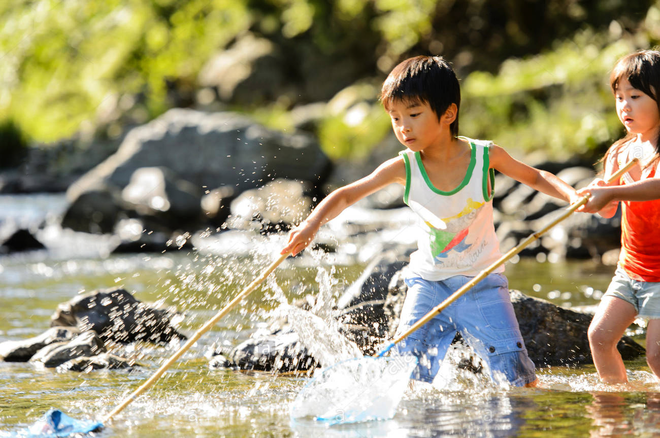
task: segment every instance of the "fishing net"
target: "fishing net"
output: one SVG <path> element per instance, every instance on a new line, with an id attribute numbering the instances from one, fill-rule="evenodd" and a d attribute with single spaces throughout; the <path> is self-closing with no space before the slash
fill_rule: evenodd
<path id="1" fill-rule="evenodd" d="M 412 356 L 395 356 L 393 357 L 367 357 L 347 360 L 318 371 L 313 378 L 300 392 L 292 404 L 290 413 L 293 419 L 308 417 L 331 424 L 336 424 L 389 419 L 393 417 L 406 389 L 411 374 L 417 363 L 417 359 Z"/>
<path id="2" fill-rule="evenodd" d="M 76 420 L 70 417 L 59 410 L 52 409 L 34 424 L 25 430 L 11 434 L 6 434 L 0 433 L 0 437 L 24 437 L 28 438 L 37 437 L 65 437 L 73 435 L 81 435 L 90 433 L 99 430 L 103 427 L 102 423 L 91 420 Z"/>

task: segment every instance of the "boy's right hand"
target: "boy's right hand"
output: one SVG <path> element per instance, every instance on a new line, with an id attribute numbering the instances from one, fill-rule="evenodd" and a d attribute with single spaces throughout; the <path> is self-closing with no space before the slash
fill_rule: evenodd
<path id="1" fill-rule="evenodd" d="M 303 221 L 300 225 L 292 230 L 289 235 L 288 243 L 282 250 L 280 254 L 282 255 L 290 252 L 293 257 L 306 248 L 312 241 L 316 233 L 315 227 L 305 221 Z"/>

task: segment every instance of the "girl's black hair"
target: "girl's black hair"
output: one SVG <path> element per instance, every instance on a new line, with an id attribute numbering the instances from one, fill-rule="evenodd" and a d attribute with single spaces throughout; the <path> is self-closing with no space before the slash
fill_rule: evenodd
<path id="1" fill-rule="evenodd" d="M 645 50 L 630 54 L 618 60 L 610 75 L 610 84 L 612 92 L 616 95 L 619 84 L 622 80 L 628 80 L 631 86 L 647 95 L 655 100 L 660 112 L 660 100 L 657 93 L 660 92 L 660 51 L 654 50 Z M 604 162 L 612 154 L 619 151 L 620 148 L 634 138 L 634 134 L 628 133 L 624 138 L 620 139 L 609 148 L 603 160 Z M 660 158 L 660 134 L 655 141 L 655 157 L 645 166 L 647 167 L 657 162 Z"/>
<path id="2" fill-rule="evenodd" d="M 417 56 L 406 60 L 397 65 L 390 73 L 383 84 L 380 96 L 380 100 L 386 108 L 393 102 L 398 101 L 409 103 L 416 102 L 426 102 L 434 112 L 439 120 L 452 103 L 457 105 L 457 115 L 449 130 L 454 137 L 458 136 L 459 119 L 458 114 L 461 99 L 459 82 L 454 71 L 448 62 L 439 56 Z"/>

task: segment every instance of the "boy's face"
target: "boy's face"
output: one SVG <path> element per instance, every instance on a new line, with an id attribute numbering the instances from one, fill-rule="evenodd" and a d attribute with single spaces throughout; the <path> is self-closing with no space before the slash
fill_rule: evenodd
<path id="1" fill-rule="evenodd" d="M 416 101 L 402 101 L 399 100 L 390 102 L 387 106 L 387 111 L 391 118 L 392 126 L 395 134 L 400 143 L 413 151 L 420 151 L 439 140 L 442 129 L 442 124 L 437 115 L 426 102 Z"/>

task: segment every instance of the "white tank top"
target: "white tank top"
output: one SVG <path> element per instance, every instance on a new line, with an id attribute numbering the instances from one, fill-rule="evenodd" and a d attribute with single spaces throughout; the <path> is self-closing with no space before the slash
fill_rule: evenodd
<path id="1" fill-rule="evenodd" d="M 419 227 L 418 250 L 411 255 L 407 275 L 414 277 L 418 276 L 430 281 L 437 281 L 457 275 L 475 276 L 501 257 L 498 240 L 495 233 L 493 219 L 492 192 L 494 188 L 494 171 L 489 168 L 489 149 L 491 142 L 461 138 L 470 143 L 471 155 L 470 163 L 463 181 L 453 190 L 445 192 L 435 188 L 425 170 L 419 153 L 407 150 L 401 152 L 406 168 L 406 183 L 404 201 L 419 217 Z M 494 271 L 498 273 L 505 271 L 502 266 Z M 489 193 L 489 179 L 491 192 Z"/>

